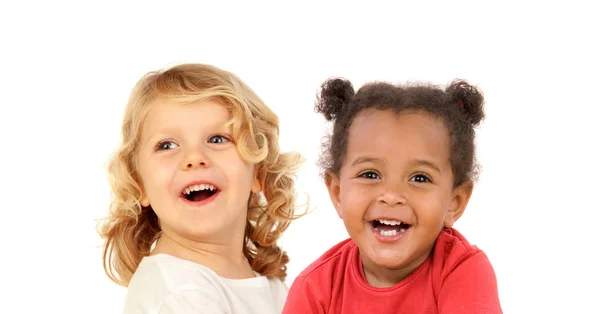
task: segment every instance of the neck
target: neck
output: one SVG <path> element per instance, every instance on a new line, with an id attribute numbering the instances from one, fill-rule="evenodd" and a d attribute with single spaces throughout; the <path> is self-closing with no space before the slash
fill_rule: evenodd
<path id="1" fill-rule="evenodd" d="M 385 288 L 392 287 L 408 277 L 408 276 L 426 261 L 430 254 L 431 250 L 428 251 L 428 252 L 409 264 L 397 269 L 392 269 L 378 265 L 366 257 L 366 254 L 361 253 L 360 255 L 365 277 L 368 283 L 372 286 L 378 288 Z"/>
<path id="2" fill-rule="evenodd" d="M 163 230 L 154 250 L 150 254 L 166 254 L 200 264 L 209 268 L 222 277 L 232 279 L 239 279 L 256 277 L 248 261 L 243 253 L 244 237 L 237 236 L 228 243 L 223 243 L 207 241 L 197 241 L 182 236 L 168 230 Z"/>

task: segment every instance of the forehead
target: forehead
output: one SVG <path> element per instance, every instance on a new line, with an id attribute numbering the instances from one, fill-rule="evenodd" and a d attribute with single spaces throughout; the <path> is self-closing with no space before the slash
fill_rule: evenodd
<path id="1" fill-rule="evenodd" d="M 391 111 L 369 110 L 358 115 L 352 123 L 349 132 L 347 158 L 358 155 L 370 155 L 384 159 L 428 159 L 442 162 L 449 159 L 449 137 L 447 129 L 442 120 L 426 113 L 408 112 L 398 114 Z"/>
<path id="2" fill-rule="evenodd" d="M 146 131 L 164 128 L 196 128 L 222 126 L 230 119 L 230 114 L 226 107 L 215 101 L 211 100 L 204 100 L 187 104 L 182 104 L 167 100 L 154 100 L 149 105 L 149 111 L 144 121 L 142 134 Z"/>

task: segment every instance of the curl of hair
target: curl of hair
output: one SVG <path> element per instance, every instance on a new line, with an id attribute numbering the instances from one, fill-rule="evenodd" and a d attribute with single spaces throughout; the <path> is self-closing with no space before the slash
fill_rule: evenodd
<path id="1" fill-rule="evenodd" d="M 250 196 L 248 204 L 247 221 L 243 251 L 254 271 L 266 276 L 276 277 L 285 280 L 288 255 L 275 243 L 295 218 L 295 205 L 294 175 L 304 159 L 297 153 L 279 153 L 279 119 L 244 82 L 233 74 L 213 66 L 200 64 L 182 64 L 166 70 L 147 73 L 134 87 L 127 105 L 123 119 L 121 144 L 109 162 L 107 170 L 112 193 L 109 215 L 98 223 L 98 232 L 105 241 L 103 248 L 103 260 L 105 272 L 109 278 L 118 284 L 127 286 L 143 257 L 150 254 L 152 246 L 161 234 L 159 219 L 150 207 L 141 207 L 142 190 L 138 174 L 137 159 L 141 127 L 153 101 L 157 99 L 168 100 L 175 103 L 187 104 L 210 99 L 218 102 L 227 108 L 231 115 L 230 123 L 238 152 L 245 161 L 256 164 L 259 178 L 264 191 Z"/>
<path id="2" fill-rule="evenodd" d="M 328 122 L 335 119 L 343 108 L 349 104 L 355 92 L 351 82 L 342 78 L 333 78 L 335 79 L 330 79 L 324 82 L 321 87 L 321 91 L 317 98 L 317 102 L 315 106 L 315 111 L 322 114 Z"/>
<path id="3" fill-rule="evenodd" d="M 465 115 L 466 119 L 474 126 L 477 126 L 485 118 L 484 109 L 483 111 L 484 98 L 483 93 L 476 87 L 463 80 L 455 80 L 450 84 L 449 84 L 445 91 L 455 103 L 462 104 L 461 112 Z"/>

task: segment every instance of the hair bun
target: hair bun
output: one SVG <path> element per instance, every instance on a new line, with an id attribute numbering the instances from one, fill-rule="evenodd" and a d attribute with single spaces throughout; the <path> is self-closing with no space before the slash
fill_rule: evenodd
<path id="1" fill-rule="evenodd" d="M 353 86 L 348 80 L 341 78 L 335 78 L 325 81 L 321 86 L 321 91 L 317 98 L 317 102 L 315 106 L 315 111 L 323 114 L 328 121 L 335 119 L 343 108 L 350 102 L 355 93 Z"/>
<path id="2" fill-rule="evenodd" d="M 476 87 L 463 80 L 455 80 L 446 88 L 446 92 L 450 95 L 453 102 L 455 102 L 469 122 L 474 126 L 478 125 L 482 121 L 485 116 L 483 108 L 484 97 L 481 91 Z"/>

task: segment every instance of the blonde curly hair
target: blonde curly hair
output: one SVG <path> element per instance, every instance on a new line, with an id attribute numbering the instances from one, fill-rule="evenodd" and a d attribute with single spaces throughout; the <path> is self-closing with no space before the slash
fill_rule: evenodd
<path id="1" fill-rule="evenodd" d="M 243 252 L 253 270 L 265 276 L 276 277 L 283 281 L 286 276 L 286 265 L 289 259 L 286 253 L 277 245 L 277 241 L 293 219 L 301 216 L 295 214 L 294 176 L 304 159 L 298 153 L 279 153 L 279 119 L 248 86 L 234 74 L 210 65 L 196 64 L 182 64 L 163 71 L 148 72 L 134 87 L 126 108 L 122 125 L 122 142 L 108 164 L 109 181 L 113 192 L 109 215 L 98 223 L 98 232 L 105 241 L 103 248 L 103 259 L 104 269 L 109 278 L 118 284 L 127 286 L 142 258 L 150 254 L 152 246 L 161 234 L 159 220 L 153 210 L 141 206 L 140 202 L 142 194 L 137 162 L 140 131 L 151 102 L 158 98 L 165 99 L 178 103 L 189 103 L 209 99 L 217 101 L 228 109 L 232 117 L 230 121 L 238 152 L 244 160 L 256 164 L 259 180 L 263 189 L 261 193 L 251 194 L 248 204 L 248 211 Z"/>

